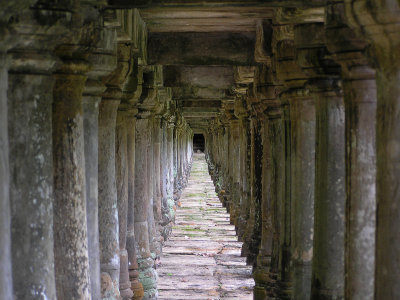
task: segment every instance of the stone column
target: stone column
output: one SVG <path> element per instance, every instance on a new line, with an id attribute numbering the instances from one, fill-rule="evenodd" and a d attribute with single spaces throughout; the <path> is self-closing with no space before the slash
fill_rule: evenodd
<path id="1" fill-rule="evenodd" d="M 128 262 L 129 277 L 131 284 L 131 290 L 133 291 L 134 295 L 132 299 L 137 300 L 142 299 L 144 295 L 143 286 L 138 280 L 139 276 L 136 250 L 137 248 L 137 243 L 135 237 L 135 198 L 135 172 L 136 140 L 136 118 L 137 110 L 133 109 L 128 112 L 127 119 L 127 150 L 128 160 L 127 164 L 128 172 L 128 192 L 127 223 L 127 236 L 126 247 L 128 254 L 129 264 Z"/>
<path id="2" fill-rule="evenodd" d="M 161 164 L 161 182 L 162 204 L 162 222 L 163 230 L 162 235 L 165 241 L 169 234 L 168 230 L 169 228 L 167 225 L 171 222 L 170 211 L 168 205 L 168 176 L 169 172 L 168 165 L 168 153 L 167 130 L 167 123 L 164 118 L 162 121 L 162 141 Z"/>
<path id="3" fill-rule="evenodd" d="M 89 57 L 89 61 L 92 67 L 88 74 L 83 95 L 83 114 L 85 161 L 85 168 L 87 219 L 88 244 L 90 279 L 90 292 L 93 299 L 101 299 L 100 266 L 99 233 L 98 218 L 98 130 L 99 104 L 101 100 L 101 96 L 106 88 L 102 80 L 105 76 L 109 75 L 116 66 L 114 49 L 107 41 L 116 39 L 116 33 L 114 28 L 104 27 L 102 30 L 105 39 L 100 41 L 95 50 Z"/>
<path id="4" fill-rule="evenodd" d="M 86 213 L 85 166 L 82 95 L 86 79 L 85 71 L 89 68 L 87 64 L 63 64 L 55 73 L 56 80 L 53 93 L 54 98 L 53 109 L 53 148 L 54 192 L 55 199 L 54 204 L 54 238 L 55 274 L 57 293 L 57 299 L 91 299 L 89 288 L 89 267 Z"/>
<path id="5" fill-rule="evenodd" d="M 118 206 L 116 184 L 115 155 L 115 141 L 117 110 L 120 103 L 119 98 L 112 98 L 112 88 L 105 93 L 99 108 L 99 165 L 98 170 L 99 198 L 99 232 L 100 254 L 101 272 L 102 298 L 118 299 L 120 297 L 119 288 L 120 260 L 119 253 L 119 231 Z"/>
<path id="6" fill-rule="evenodd" d="M 155 182 L 154 173 L 154 143 L 153 139 L 154 123 L 154 114 L 153 112 L 149 120 L 149 144 L 148 167 L 148 183 L 149 193 L 148 191 L 149 196 L 148 215 L 149 244 L 152 258 L 155 259 L 157 256 L 157 251 L 158 245 L 157 247 L 156 232 L 156 226 L 154 218 L 154 211 L 153 207 L 154 203 L 154 186 Z"/>
<path id="7" fill-rule="evenodd" d="M 162 219 L 161 208 L 162 204 L 161 183 L 161 141 L 162 137 L 161 124 L 161 116 L 157 114 L 154 121 L 153 133 L 153 137 L 154 169 L 154 194 L 153 211 L 156 228 L 156 255 L 159 256 L 161 255 L 162 248 L 162 235 L 161 237 L 162 229 L 162 225 L 161 227 Z"/>
<path id="8" fill-rule="evenodd" d="M 231 207 L 231 221 L 236 227 L 238 226 L 239 206 L 239 197 L 240 169 L 238 162 L 239 160 L 239 145 L 236 143 L 239 139 L 239 121 L 236 119 L 232 119 L 230 122 L 230 133 L 231 131 L 230 137 L 232 148 L 231 146 L 232 151 L 230 151 L 231 157 L 230 161 L 232 174 L 232 183 L 231 200 L 232 198 Z"/>
<path id="9" fill-rule="evenodd" d="M 239 117 L 240 127 L 240 172 L 241 176 L 240 199 L 240 212 L 239 217 L 238 228 L 237 232 L 239 240 L 242 240 L 245 231 L 247 219 L 248 205 L 249 198 L 248 196 L 249 192 L 248 173 L 249 164 L 248 159 L 248 130 L 249 122 L 245 111 L 243 107 L 241 112 L 236 115 Z M 236 113 L 236 106 L 235 108 L 235 115 Z"/>
<path id="10" fill-rule="evenodd" d="M 10 172 L 9 193 L 11 207 L 12 261 L 14 294 L 15 299 L 56 299 L 54 263 L 53 206 L 54 202 L 53 189 L 52 114 L 53 92 L 54 79 L 51 74 L 55 60 L 46 53 L 35 52 L 32 48 L 29 53 L 22 51 L 9 51 L 12 59 L 8 76 L 8 111 L 1 109 L 2 114 L 8 113 L 9 157 L 9 168 Z M 4 95 L 7 82 L 2 85 L 2 104 L 4 107 Z M 8 128 L 2 126 L 1 130 Z"/>
<path id="11" fill-rule="evenodd" d="M 3 300 L 12 299 L 13 292 L 11 266 L 11 230 L 10 225 L 11 221 L 10 216 L 10 208 L 9 185 L 10 181 L 9 158 L 8 123 L 7 93 L 8 81 L 8 61 L 5 53 L 0 53 L 0 267 L 0 299 Z"/>
<path id="12" fill-rule="evenodd" d="M 168 180 L 167 189 L 168 205 L 171 210 L 174 205 L 173 200 L 174 178 L 174 133 L 173 135 L 175 124 L 174 126 L 173 120 L 172 122 L 168 122 L 167 129 L 167 140 L 168 172 Z"/>
<path id="13" fill-rule="evenodd" d="M 375 0 L 367 3 L 361 1 L 355 6 L 349 1 L 345 1 L 346 9 L 346 16 L 349 24 L 372 43 L 373 52 L 372 58 L 376 64 L 377 104 L 376 156 L 377 160 L 376 183 L 377 210 L 376 223 L 375 299 L 396 299 L 400 297 L 400 287 L 397 282 L 400 275 L 400 241 L 397 229 L 400 223 L 400 211 L 398 187 L 400 183 L 400 168 L 398 162 L 400 158 L 400 125 L 399 121 L 400 101 L 400 62 L 398 51 L 400 44 L 400 5 L 396 0 L 379 1 Z"/>
<path id="14" fill-rule="evenodd" d="M 345 222 L 344 218 L 345 210 L 345 152 L 344 109 L 343 100 L 339 75 L 340 67 L 328 57 L 324 38 L 325 32 L 323 23 L 298 24 L 294 27 L 295 43 L 299 64 L 313 79 L 308 81 L 308 85 L 316 102 L 317 125 L 316 130 L 316 158 L 315 199 L 314 243 L 312 269 L 312 299 L 342 299 L 344 295 L 344 236 Z M 310 32 L 314 33 L 314 37 L 310 37 Z"/>
<path id="15" fill-rule="evenodd" d="M 335 60 L 341 64 L 342 68 L 343 87 L 345 106 L 346 148 L 346 225 L 345 248 L 345 272 L 346 276 L 345 289 L 345 299 L 366 300 L 374 300 L 375 264 L 375 236 L 376 214 L 376 195 L 375 191 L 376 169 L 376 141 L 375 137 L 376 127 L 376 92 L 375 71 L 369 65 L 364 53 L 369 45 L 367 42 L 356 36 L 355 31 L 348 26 L 345 15 L 344 2 L 334 2 L 327 5 L 327 20 L 325 32 L 327 45 Z"/>
<path id="16" fill-rule="evenodd" d="M 98 213 L 98 122 L 99 104 L 102 96 L 94 96 L 84 95 L 83 100 L 84 132 L 85 167 L 86 196 L 87 216 L 88 246 L 90 277 L 90 289 L 93 299 L 100 299 L 100 263 L 99 240 Z"/>
<path id="17" fill-rule="evenodd" d="M 253 110 L 249 126 L 250 126 L 250 138 L 249 187 L 250 193 L 248 202 L 248 214 L 246 231 L 244 237 L 244 243 L 242 249 L 242 256 L 244 253 L 247 257 L 247 264 L 253 264 L 256 260 L 258 250 L 261 232 L 260 208 L 261 204 L 261 180 L 260 182 L 261 174 L 261 161 L 260 156 L 262 153 L 262 148 L 260 132 L 260 124 L 261 120 L 259 119 L 260 115 L 257 115 L 257 110 L 258 102 L 251 105 Z"/>
<path id="18" fill-rule="evenodd" d="M 284 202 L 285 178 L 285 172 L 284 168 L 285 164 L 284 147 L 284 134 L 282 109 L 277 102 L 276 104 L 267 109 L 268 129 L 268 136 L 270 143 L 269 161 L 272 162 L 269 176 L 267 176 L 271 181 L 266 181 L 267 187 L 270 193 L 267 202 L 270 206 L 273 238 L 272 245 L 271 262 L 268 277 L 268 283 L 266 288 L 268 297 L 278 297 L 280 292 L 279 288 L 276 284 L 278 279 L 281 262 L 280 259 L 280 240 L 283 233 L 283 228 L 281 228 L 282 210 L 282 206 Z"/>
<path id="19" fill-rule="evenodd" d="M 314 91 L 316 106 L 316 137 L 317 141 L 316 154 L 315 191 L 315 213 L 314 236 L 312 299 L 344 299 L 344 247 L 345 203 L 345 141 L 344 104 L 340 89 L 333 89 L 331 82 L 322 82 L 328 86 L 321 86 L 319 91 Z"/>
<path id="20" fill-rule="evenodd" d="M 117 197 L 118 209 L 119 233 L 119 247 L 120 267 L 119 286 L 120 294 L 123 299 L 131 299 L 133 295 L 131 288 L 131 283 L 129 280 L 128 263 L 129 265 L 128 253 L 126 247 L 127 235 L 128 201 L 128 194 L 129 190 L 128 183 L 128 175 L 129 177 L 128 168 L 128 139 L 127 114 L 126 107 L 122 106 L 121 105 L 117 113 L 115 146 L 116 154 L 115 166 L 116 172 Z"/>
<path id="21" fill-rule="evenodd" d="M 149 195 L 149 186 L 148 175 L 151 171 L 148 166 L 149 162 L 150 148 L 150 120 L 147 118 L 143 118 L 139 117 L 136 122 L 136 131 L 135 136 L 136 140 L 135 159 L 135 204 L 134 208 L 135 212 L 135 221 L 134 225 L 135 235 L 138 245 L 137 259 L 139 267 L 139 280 L 142 284 L 144 289 L 144 299 L 151 299 L 155 298 L 157 293 L 156 286 L 156 280 L 157 276 L 153 267 L 155 262 L 151 256 L 149 241 L 148 218 L 149 204 L 150 206 Z"/>
<path id="22" fill-rule="evenodd" d="M 311 290 L 311 272 L 313 253 L 314 199 L 315 157 L 315 108 L 314 99 L 309 95 L 309 91 L 300 89 L 285 93 L 282 97 L 288 98 L 290 105 L 291 135 L 291 143 L 292 147 L 291 154 L 291 191 L 292 195 L 291 214 L 291 234 L 293 270 L 293 297 L 296 299 L 309 299 Z"/>
<path id="23" fill-rule="evenodd" d="M 254 295 L 254 299 L 259 300 L 267 299 L 267 292 L 266 288 L 270 282 L 269 273 L 271 265 L 272 248 L 273 238 L 272 215 L 272 209 L 270 201 L 271 199 L 271 173 L 272 169 L 271 154 L 271 142 L 270 142 L 268 122 L 267 121 L 263 123 L 262 134 L 263 156 L 262 163 L 262 191 L 261 214 L 261 237 L 259 253 L 257 259 L 257 265 L 254 271 L 253 275 L 255 282 Z"/>

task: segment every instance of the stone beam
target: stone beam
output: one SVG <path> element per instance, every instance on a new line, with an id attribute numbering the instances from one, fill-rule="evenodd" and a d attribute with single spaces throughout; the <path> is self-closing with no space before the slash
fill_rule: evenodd
<path id="1" fill-rule="evenodd" d="M 189 117 L 193 117 L 201 119 L 204 118 L 211 118 L 216 117 L 217 113 L 217 112 L 207 112 L 201 111 L 203 112 L 196 111 L 198 112 L 189 111 L 188 112 L 184 112 L 183 115 L 185 118 L 185 119 Z"/>
<path id="2" fill-rule="evenodd" d="M 148 47 L 148 56 L 149 64 L 176 65 L 254 65 L 254 57 L 255 33 L 239 33 L 225 32 L 223 33 L 153 33 L 149 34 Z"/>
<path id="3" fill-rule="evenodd" d="M 205 101 L 213 100 L 217 100 L 226 98 L 235 97 L 229 89 L 221 89 L 209 87 L 201 87 L 183 86 L 181 87 L 172 87 L 172 95 L 174 99 L 181 100 L 207 100 Z"/>
<path id="4" fill-rule="evenodd" d="M 207 113 L 213 113 L 211 114 L 217 113 L 221 110 L 220 109 L 219 107 L 184 107 L 182 110 L 183 114 L 188 114 L 188 115 L 196 113 L 202 113 L 200 114 Z"/>
<path id="5" fill-rule="evenodd" d="M 209 0 L 210 1 L 194 0 L 158 0 L 154 1 L 150 0 L 109 0 L 108 4 L 115 7 L 132 8 L 150 8 L 159 7 L 163 8 L 168 7 L 177 7 L 177 6 L 194 8 L 197 7 L 241 7 L 245 6 L 266 7 L 307 7 L 320 6 L 324 2 L 317 0 L 313 1 L 299 0 L 271 0 L 265 1 L 261 0 L 251 1 L 236 0 L 231 1 Z"/>
<path id="6" fill-rule="evenodd" d="M 211 87 L 216 88 L 223 89 L 227 89 L 231 87 L 234 83 L 233 68 L 230 66 L 167 66 L 163 68 L 164 74 L 164 86 L 168 87 L 185 86 Z"/>
<path id="7" fill-rule="evenodd" d="M 180 102 L 184 108 L 196 108 L 215 107 L 221 107 L 221 101 L 219 100 L 214 100 L 201 99 L 197 100 L 184 100 Z"/>

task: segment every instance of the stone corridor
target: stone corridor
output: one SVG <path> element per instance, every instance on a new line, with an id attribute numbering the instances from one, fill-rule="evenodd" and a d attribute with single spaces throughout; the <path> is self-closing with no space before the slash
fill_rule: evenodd
<path id="1" fill-rule="evenodd" d="M 158 297 L 173 300 L 183 294 L 194 300 L 204 293 L 207 297 L 264 300 L 400 300 L 400 0 L 0 0 L 0 300 L 154 300 Z M 186 190 L 193 159 L 195 163 L 190 183 Z M 183 254 L 193 247 L 199 255 Z M 185 275 L 189 270 L 196 263 L 193 275 Z M 197 173 L 207 167 L 209 176 Z M 204 184 L 191 185 L 202 178 Z"/>
<path id="2" fill-rule="evenodd" d="M 246 260 L 241 254 L 242 243 L 238 242 L 234 226 L 230 225 L 229 216 L 216 195 L 213 183 L 210 178 L 204 154 L 194 154 L 192 170 L 187 186 L 182 194 L 179 206 L 176 213 L 176 220 L 169 239 L 164 245 L 160 265 L 157 270 L 159 275 L 159 299 L 165 300 L 176 299 L 208 300 L 225 299 L 234 299 L 249 300 L 253 299 L 253 292 L 254 283 L 251 267 L 246 264 Z"/>

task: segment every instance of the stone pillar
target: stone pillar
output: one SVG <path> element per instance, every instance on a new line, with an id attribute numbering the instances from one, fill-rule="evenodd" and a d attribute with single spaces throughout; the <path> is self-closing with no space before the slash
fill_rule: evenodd
<path id="1" fill-rule="evenodd" d="M 85 161 L 86 202 L 87 226 L 88 243 L 90 282 L 90 292 L 93 299 L 101 299 L 100 266 L 99 233 L 98 206 L 98 130 L 99 104 L 101 100 L 101 96 L 106 88 L 102 80 L 105 76 L 109 75 L 116 66 L 114 48 L 108 41 L 116 39 L 116 33 L 114 28 L 104 27 L 102 31 L 104 35 L 104 39 L 100 41 L 95 50 L 89 57 L 89 61 L 92 67 L 88 74 L 83 95 L 83 114 Z"/>
<path id="2" fill-rule="evenodd" d="M 139 267 L 139 280 L 142 284 L 144 289 L 144 299 L 150 299 L 155 298 L 157 293 L 156 286 L 156 280 L 157 276 L 153 267 L 155 262 L 151 256 L 149 241 L 148 218 L 149 204 L 150 206 L 149 195 L 149 186 L 148 175 L 151 171 L 148 166 L 149 162 L 150 148 L 150 122 L 148 118 L 138 118 L 136 122 L 136 131 L 135 136 L 136 140 L 135 159 L 135 204 L 134 208 L 135 212 L 135 221 L 134 225 L 135 229 L 135 235 L 138 245 L 137 259 Z"/>
<path id="3" fill-rule="evenodd" d="M 314 100 L 309 94 L 309 90 L 297 90 L 285 93 L 282 97 L 286 97 L 290 103 L 291 137 L 291 143 L 292 147 L 291 154 L 291 191 L 292 195 L 291 214 L 291 233 L 293 272 L 293 297 L 296 299 L 309 299 L 311 290 L 311 273 L 313 253 L 314 199 L 315 156 L 315 107 Z"/>
<path id="4" fill-rule="evenodd" d="M 261 162 L 262 148 L 260 132 L 261 121 L 259 118 L 262 116 L 257 114 L 257 107 L 259 103 L 251 104 L 253 110 L 249 125 L 250 127 L 250 142 L 249 181 L 249 187 L 250 193 L 248 201 L 248 214 L 246 231 L 244 237 L 244 243 L 242 249 L 242 256 L 244 253 L 247 257 L 247 263 L 252 264 L 256 262 L 261 233 L 261 221 L 260 217 L 261 201 Z"/>
<path id="5" fill-rule="evenodd" d="M 153 209 L 154 219 L 156 227 L 156 255 L 159 256 L 161 255 L 162 239 L 161 232 L 162 234 L 162 225 L 161 227 L 162 219 L 161 208 L 162 204 L 161 181 L 161 141 L 162 137 L 161 122 L 161 116 L 157 114 L 154 121 L 153 133 L 153 137 L 154 169 L 154 192 Z"/>
<path id="6" fill-rule="evenodd" d="M 163 230 L 162 235 L 165 241 L 169 234 L 169 227 L 167 226 L 171 221 L 170 210 L 168 204 L 168 177 L 169 173 L 168 164 L 168 153 L 167 130 L 167 123 L 164 118 L 162 121 L 162 141 L 161 164 L 161 181 L 162 203 L 162 222 Z"/>
<path id="7" fill-rule="evenodd" d="M 253 276 L 255 281 L 254 294 L 254 300 L 260 300 L 267 299 L 267 292 L 266 288 L 270 282 L 269 273 L 271 265 L 272 248 L 273 238 L 272 215 L 272 209 L 270 201 L 272 199 L 270 189 L 272 188 L 271 184 L 271 173 L 272 169 L 271 154 L 271 146 L 270 142 L 268 122 L 267 121 L 263 123 L 262 134 L 263 156 L 262 163 L 262 178 L 263 182 L 262 187 L 261 218 L 261 237 L 259 253 L 257 259 L 257 265 L 254 271 Z"/>
<path id="8" fill-rule="evenodd" d="M 89 282 L 89 271 L 86 210 L 85 169 L 84 144 L 83 117 L 82 95 L 87 77 L 84 72 L 87 71 L 88 65 L 84 64 L 64 64 L 55 72 L 55 78 L 53 112 L 53 148 L 54 192 L 54 238 L 55 276 L 58 299 L 90 299 Z"/>
<path id="9" fill-rule="evenodd" d="M 23 51 L 9 51 L 12 59 L 8 76 L 8 113 L 9 159 L 10 180 L 9 193 L 11 207 L 12 257 L 13 282 L 15 299 L 56 299 L 54 263 L 53 206 L 54 202 L 53 189 L 52 116 L 53 91 L 54 79 L 51 75 L 55 60 L 47 54 L 31 51 L 27 53 Z M 2 83 L 2 104 L 4 107 L 4 83 Z M 7 113 L 1 108 L 1 114 Z"/>
<path id="10" fill-rule="evenodd" d="M 99 240 L 98 213 L 98 118 L 100 97 L 84 95 L 83 100 L 84 132 L 85 167 L 86 196 L 87 216 L 87 224 L 88 246 L 90 276 L 90 289 L 93 299 L 100 299 L 100 263 Z"/>
<path id="11" fill-rule="evenodd" d="M 375 266 L 375 237 L 376 215 L 376 195 L 375 191 L 376 169 L 376 141 L 375 137 L 376 127 L 376 92 L 375 71 L 369 65 L 365 53 L 369 44 L 356 35 L 346 22 L 344 2 L 334 2 L 327 5 L 327 20 L 325 32 L 328 49 L 333 54 L 333 58 L 342 65 L 343 88 L 345 105 L 346 149 L 346 192 L 347 196 L 346 213 L 345 260 L 345 272 L 346 276 L 345 289 L 345 299 L 366 300 L 374 300 Z"/>
<path id="12" fill-rule="evenodd" d="M 280 293 L 279 288 L 276 284 L 278 279 L 281 262 L 280 259 L 280 240 L 283 233 L 283 228 L 281 228 L 282 208 L 284 201 L 285 180 L 284 165 L 285 167 L 284 144 L 284 134 L 282 109 L 278 103 L 267 109 L 268 135 L 270 150 L 268 159 L 272 162 L 269 176 L 267 176 L 271 181 L 266 181 L 267 187 L 270 193 L 269 195 L 270 199 L 266 201 L 270 206 L 270 210 L 272 226 L 273 238 L 272 245 L 271 262 L 268 276 L 267 295 L 271 297 L 278 297 L 279 293 Z"/>
<path id="13" fill-rule="evenodd" d="M 117 110 L 121 100 L 112 97 L 112 91 L 106 92 L 99 108 L 99 165 L 98 169 L 99 201 L 99 236 L 100 250 L 101 276 L 102 298 L 118 299 L 120 297 L 119 288 L 120 261 L 119 254 L 119 231 L 118 206 L 116 184 L 115 155 L 115 141 Z"/>
<path id="14" fill-rule="evenodd" d="M 239 159 L 239 145 L 236 143 L 239 139 L 239 121 L 236 119 L 232 119 L 230 122 L 230 139 L 232 147 L 230 153 L 231 157 L 229 161 L 231 165 L 232 179 L 232 183 L 231 200 L 232 198 L 231 207 L 231 221 L 236 227 L 238 226 L 239 206 L 239 200 L 240 194 L 239 196 L 240 173 L 240 167 L 238 163 Z"/>
<path id="15" fill-rule="evenodd" d="M 137 300 L 142 299 L 144 295 L 143 286 L 138 280 L 139 276 L 136 250 L 137 248 L 137 243 L 135 237 L 135 202 L 135 172 L 136 140 L 136 118 L 137 110 L 129 110 L 127 117 L 127 150 L 128 160 L 127 164 L 128 172 L 128 185 L 127 230 L 127 236 L 126 247 L 128 254 L 129 264 L 128 262 L 129 277 L 131 284 L 131 290 L 133 291 L 134 295 L 132 299 Z"/>
<path id="16" fill-rule="evenodd" d="M 173 122 L 168 122 L 167 129 L 167 140 L 168 172 L 168 181 L 167 188 L 168 206 L 169 206 L 171 210 L 173 205 L 173 200 L 174 178 L 174 127 L 175 127 Z"/>
<path id="17" fill-rule="evenodd" d="M 118 209 L 119 233 L 119 247 L 120 267 L 119 286 L 120 294 L 123 299 L 131 299 L 133 295 L 131 288 L 131 283 L 129 280 L 128 263 L 129 265 L 128 253 L 126 247 L 127 236 L 128 200 L 128 191 L 129 193 L 128 180 L 128 140 L 127 113 L 126 108 L 121 106 L 117 113 L 115 146 L 116 154 L 115 166 L 116 172 L 117 197 Z"/>
<path id="18" fill-rule="evenodd" d="M 321 86 L 319 91 L 314 91 L 316 106 L 316 137 L 317 141 L 316 154 L 315 191 L 315 212 L 314 235 L 312 299 L 344 299 L 344 247 L 345 203 L 345 122 L 343 97 L 340 89 L 333 89 L 331 82 L 322 82 L 328 86 Z"/>
<path id="19" fill-rule="evenodd" d="M 396 299 L 400 297 L 400 287 L 397 282 L 400 275 L 399 263 L 400 259 L 400 241 L 397 229 L 400 223 L 400 211 L 398 187 L 400 183 L 400 168 L 398 162 L 400 158 L 400 125 L 399 121 L 400 101 L 400 62 L 398 51 L 400 44 L 400 5 L 396 0 L 379 1 L 375 0 L 367 3 L 361 1 L 355 6 L 349 1 L 345 2 L 347 19 L 350 25 L 367 38 L 372 44 L 372 58 L 376 64 L 377 102 L 376 159 L 377 157 L 376 186 L 377 208 L 376 225 L 375 299 Z M 370 240 L 367 234 L 366 239 Z"/>
<path id="20" fill-rule="evenodd" d="M 340 67 L 328 57 L 325 45 L 325 31 L 323 22 L 317 23 L 299 24 L 294 27 L 296 49 L 298 61 L 303 70 L 313 78 L 307 82 L 316 103 L 317 126 L 316 131 L 316 154 L 315 201 L 314 243 L 312 269 L 312 299 L 342 299 L 344 295 L 344 266 L 345 194 L 345 139 L 344 106 L 339 75 Z M 309 32 L 313 32 L 315 36 L 311 37 Z"/>
<path id="21" fill-rule="evenodd" d="M 248 132 L 249 120 L 248 122 L 246 111 L 242 108 L 240 112 L 236 113 L 237 107 L 235 107 L 235 114 L 239 117 L 240 127 L 240 172 L 241 176 L 240 197 L 240 211 L 239 216 L 238 227 L 237 232 L 239 240 L 242 240 L 245 231 L 247 219 L 248 205 L 248 192 L 249 187 L 248 178 L 248 170 L 249 166 L 248 159 Z"/>
<path id="22" fill-rule="evenodd" d="M 157 251 L 158 245 L 157 247 L 156 232 L 156 226 L 154 218 L 154 211 L 153 207 L 154 203 L 154 187 L 155 183 L 154 172 L 154 145 L 153 141 L 154 121 L 154 115 L 153 112 L 149 120 L 149 144 L 148 167 L 148 183 L 149 193 L 148 191 L 149 196 L 148 215 L 149 244 L 152 258 L 155 259 L 157 256 Z"/>
<path id="23" fill-rule="evenodd" d="M 0 267 L 0 299 L 3 300 L 12 299 L 13 292 L 11 266 L 11 247 L 10 208 L 9 185 L 10 181 L 9 158 L 8 123 L 7 93 L 8 81 L 8 61 L 5 53 L 0 53 Z"/>

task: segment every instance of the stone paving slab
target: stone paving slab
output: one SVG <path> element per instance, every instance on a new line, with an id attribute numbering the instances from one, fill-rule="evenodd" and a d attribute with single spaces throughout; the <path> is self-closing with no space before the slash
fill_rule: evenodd
<path id="1" fill-rule="evenodd" d="M 158 268 L 159 280 L 158 287 L 160 300 L 186 299 L 197 300 L 237 299 L 242 300 L 248 300 L 253 299 L 253 293 L 254 281 L 251 275 L 251 267 L 246 265 L 245 258 L 240 256 L 242 243 L 237 241 L 235 229 L 229 222 L 229 216 L 216 195 L 214 186 L 208 174 L 207 167 L 203 154 L 195 154 L 191 175 L 187 187 L 181 196 L 180 205 L 177 210 L 176 220 L 170 239 L 164 244 L 163 253 Z"/>

